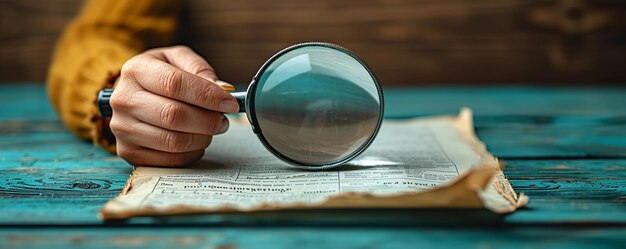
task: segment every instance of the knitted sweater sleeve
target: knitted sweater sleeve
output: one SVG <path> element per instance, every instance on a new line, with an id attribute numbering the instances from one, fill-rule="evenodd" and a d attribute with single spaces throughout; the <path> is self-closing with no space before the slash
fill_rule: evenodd
<path id="1" fill-rule="evenodd" d="M 148 48 L 167 45 L 173 36 L 177 23 L 180 6 L 179 1 L 173 0 L 125 0 L 115 1 L 91 0 L 86 2 L 80 13 L 66 28 L 56 45 L 46 82 L 48 95 L 51 102 L 68 129 L 81 138 L 91 140 L 110 151 L 115 152 L 115 145 L 107 143 L 101 135 L 103 125 L 97 114 L 96 100 L 98 91 L 106 87 L 110 87 L 118 75 L 123 64 L 126 60 Z"/>

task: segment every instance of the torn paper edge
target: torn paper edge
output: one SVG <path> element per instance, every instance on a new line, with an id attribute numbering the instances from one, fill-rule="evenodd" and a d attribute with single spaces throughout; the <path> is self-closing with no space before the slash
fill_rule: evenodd
<path id="1" fill-rule="evenodd" d="M 474 130 L 472 112 L 469 108 L 463 108 L 457 117 L 433 117 L 427 119 L 453 119 L 452 123 L 459 136 L 472 150 L 480 156 L 480 163 L 473 165 L 471 169 L 452 181 L 448 183 L 429 190 L 412 193 L 384 194 L 356 193 L 342 193 L 330 196 L 326 199 L 317 203 L 309 203 L 277 204 L 263 203 L 252 208 L 243 209 L 228 205 L 214 208 L 208 208 L 185 205 L 176 205 L 166 208 L 144 207 L 136 209 L 127 209 L 118 199 L 128 194 L 139 180 L 146 181 L 158 176 L 140 176 L 134 168 L 123 190 L 118 196 L 106 203 L 99 213 L 100 219 L 123 219 L 138 216 L 158 216 L 178 214 L 215 213 L 268 211 L 294 209 L 332 209 L 355 208 L 485 208 L 496 213 L 509 213 L 527 204 L 528 198 L 523 194 L 517 195 L 503 174 L 501 165 L 495 157 L 487 151 L 485 144 L 478 140 Z M 503 207 L 499 205 L 490 205 L 489 199 L 482 196 L 490 185 L 510 204 Z M 465 199 L 463 203 L 459 204 L 458 199 Z"/>

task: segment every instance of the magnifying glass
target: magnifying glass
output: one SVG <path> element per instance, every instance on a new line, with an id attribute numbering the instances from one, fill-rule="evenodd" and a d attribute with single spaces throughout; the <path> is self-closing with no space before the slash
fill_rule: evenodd
<path id="1" fill-rule="evenodd" d="M 335 44 L 318 42 L 310 42 L 293 45 L 278 52 L 265 62 L 253 78 L 246 92 L 236 92 L 231 94 L 237 99 L 241 112 L 245 112 L 254 132 L 265 147 L 277 157 L 295 167 L 307 169 L 324 169 L 334 167 L 347 162 L 361 154 L 375 138 L 382 123 L 384 105 L 382 89 L 371 69 L 354 53 Z"/>

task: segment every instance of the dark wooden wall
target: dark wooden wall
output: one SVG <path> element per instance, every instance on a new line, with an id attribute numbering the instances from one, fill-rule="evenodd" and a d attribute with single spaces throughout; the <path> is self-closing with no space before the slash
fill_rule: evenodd
<path id="1" fill-rule="evenodd" d="M 494 83 L 572 84 L 577 83 L 626 83 L 626 1 L 616 0 L 396 0 L 311 0 L 294 1 L 272 0 L 236 0 L 220 1 L 192 0 L 187 3 L 179 42 L 190 45 L 214 65 L 223 79 L 240 84 L 246 84 L 262 63 L 275 52 L 291 44 L 304 41 L 327 41 L 340 44 L 356 52 L 371 65 L 383 84 Z M 53 44 L 62 28 L 79 9 L 82 2 L 77 0 L 0 0 L 0 81 L 44 80 Z"/>

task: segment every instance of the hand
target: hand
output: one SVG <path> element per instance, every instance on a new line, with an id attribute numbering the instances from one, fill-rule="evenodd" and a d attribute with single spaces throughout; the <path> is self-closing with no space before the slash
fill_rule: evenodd
<path id="1" fill-rule="evenodd" d="M 201 57 L 185 46 L 176 46 L 149 50 L 130 59 L 124 64 L 119 78 L 110 100 L 113 113 L 110 124 L 111 130 L 116 137 L 117 154 L 130 163 L 136 165 L 165 166 L 181 166 L 195 161 L 202 157 L 205 149 L 211 143 L 212 135 L 224 133 L 228 129 L 229 121 L 222 113 L 237 113 L 239 108 L 236 100 L 221 87 L 233 88 L 230 84 L 219 81 L 213 68 Z"/>

